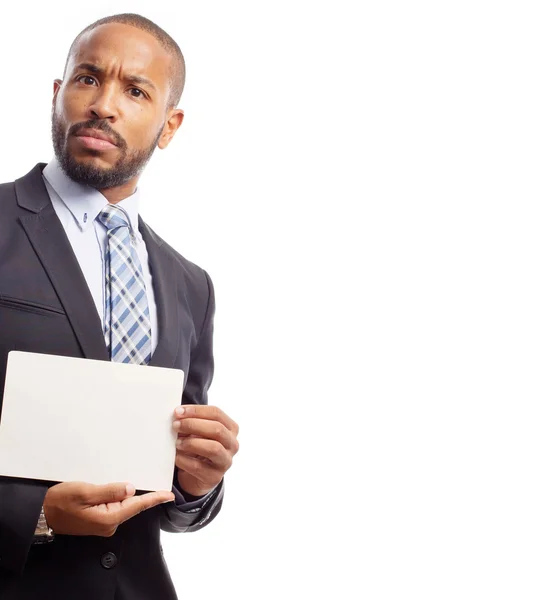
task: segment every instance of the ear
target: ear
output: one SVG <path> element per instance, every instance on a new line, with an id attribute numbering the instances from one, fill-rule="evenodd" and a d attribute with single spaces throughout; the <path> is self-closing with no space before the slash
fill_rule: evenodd
<path id="1" fill-rule="evenodd" d="M 184 112 L 180 109 L 172 109 L 169 113 L 162 133 L 158 142 L 158 148 L 165 149 L 168 145 L 179 128 L 182 124 L 184 117 Z"/>
<path id="2" fill-rule="evenodd" d="M 55 81 L 54 79 L 53 90 L 53 96 L 52 103 L 53 107 L 54 107 L 56 100 L 58 94 L 62 84 L 62 80 L 58 79 L 56 79 Z"/>

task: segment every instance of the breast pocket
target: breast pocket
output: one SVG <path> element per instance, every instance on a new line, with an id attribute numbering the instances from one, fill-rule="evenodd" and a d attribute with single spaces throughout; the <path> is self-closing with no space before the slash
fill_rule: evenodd
<path id="1" fill-rule="evenodd" d="M 65 315 L 65 312 L 60 308 L 48 306 L 34 301 L 10 297 L 5 295 L 0 295 L 0 307 L 11 309 L 15 311 L 21 311 L 29 313 L 47 316 Z"/>

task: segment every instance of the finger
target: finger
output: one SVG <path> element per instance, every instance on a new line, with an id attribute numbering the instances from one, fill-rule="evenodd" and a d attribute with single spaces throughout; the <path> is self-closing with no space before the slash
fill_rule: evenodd
<path id="1" fill-rule="evenodd" d="M 190 404 L 178 407 L 175 411 L 176 418 L 180 419 L 192 417 L 213 421 L 217 421 L 221 423 L 236 435 L 239 433 L 239 426 L 222 410 L 215 406 Z"/>
<path id="2" fill-rule="evenodd" d="M 104 485 L 97 485 L 84 483 L 79 493 L 80 499 L 87 505 L 92 506 L 102 504 L 107 504 L 113 502 L 120 502 L 135 494 L 135 489 L 130 483 L 115 483 Z"/>
<path id="3" fill-rule="evenodd" d="M 215 466 L 223 468 L 227 470 L 232 464 L 231 453 L 218 442 L 200 438 L 181 438 L 177 441 L 176 446 L 180 454 L 200 456 L 209 460 Z"/>
<path id="4" fill-rule="evenodd" d="M 187 436 L 192 435 L 206 439 L 214 440 L 220 443 L 226 448 L 236 453 L 239 445 L 234 435 L 225 425 L 218 421 L 207 420 L 196 418 L 186 418 L 176 421 L 177 425 L 175 428 L 179 435 Z"/>
<path id="5" fill-rule="evenodd" d="M 157 492 L 152 492 L 138 496 L 134 496 L 126 499 L 121 502 L 121 508 L 119 512 L 118 519 L 120 523 L 125 521 L 138 514 L 144 511 L 166 502 L 176 499 L 173 493 L 165 491 L 161 491 Z"/>

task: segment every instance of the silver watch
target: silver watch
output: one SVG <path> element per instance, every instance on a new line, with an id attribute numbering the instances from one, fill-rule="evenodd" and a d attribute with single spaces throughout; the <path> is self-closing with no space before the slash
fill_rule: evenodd
<path id="1" fill-rule="evenodd" d="M 36 544 L 48 543 L 54 540 L 54 533 L 52 529 L 48 526 L 44 512 L 44 507 L 41 507 L 41 510 L 36 528 L 35 530 L 33 543 Z"/>

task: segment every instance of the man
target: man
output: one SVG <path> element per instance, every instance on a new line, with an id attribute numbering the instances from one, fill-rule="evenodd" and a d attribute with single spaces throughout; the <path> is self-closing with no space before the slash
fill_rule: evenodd
<path id="1" fill-rule="evenodd" d="M 183 89 L 185 68 L 180 48 L 163 30 L 142 16 L 126 14 L 101 19 L 80 33 L 70 48 L 63 79 L 54 81 L 52 129 L 55 158 L 48 165 L 38 164 L 23 178 L 0 186 L 0 398 L 3 391 L 8 351 L 18 350 L 183 369 L 186 374 L 181 407 L 176 407 L 174 427 L 179 434 L 173 491 L 138 494 L 125 481 L 99 486 L 81 482 L 44 482 L 0 477 L 0 599 L 156 600 L 176 598 L 160 548 L 160 529 L 176 532 L 194 531 L 208 524 L 222 507 L 223 477 L 238 449 L 237 424 L 218 408 L 207 405 L 207 391 L 213 375 L 212 339 L 214 307 L 213 284 L 206 273 L 170 248 L 140 219 L 138 181 L 155 148 L 166 148 L 182 123 L 184 113 L 176 107 Z M 99 440 L 99 460 L 110 460 L 110 449 Z M 161 198 L 170 219 L 172 198 Z M 86 422 L 67 425 L 86 430 Z"/>

